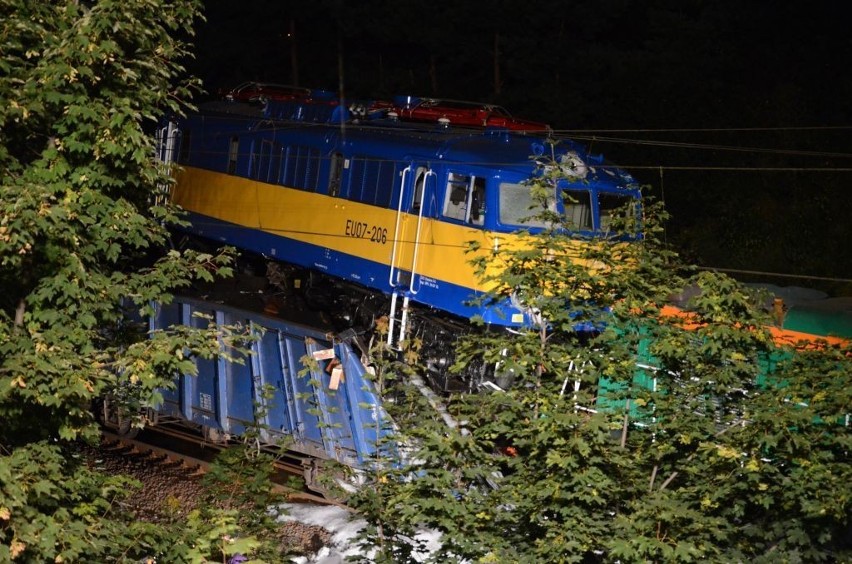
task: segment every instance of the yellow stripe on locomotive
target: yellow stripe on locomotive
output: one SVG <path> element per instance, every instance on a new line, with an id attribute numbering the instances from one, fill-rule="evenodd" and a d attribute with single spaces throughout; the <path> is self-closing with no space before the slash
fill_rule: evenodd
<path id="1" fill-rule="evenodd" d="M 275 119 L 256 107 L 238 103 L 206 105 L 179 124 L 169 124 L 165 132 L 177 131 L 176 140 L 162 151 L 164 160 L 176 160 L 180 166 L 172 193 L 174 202 L 191 212 L 189 231 L 201 236 L 343 279 L 464 317 L 484 313 L 467 302 L 487 290 L 470 261 L 521 244 L 520 232 L 544 226 L 524 223 L 521 219 L 532 214 L 530 189 L 524 183 L 540 169 L 530 156 L 544 154 L 544 139 L 498 131 L 414 129 L 395 123 L 347 126 L 345 131 L 328 123 L 305 123 Z M 629 199 L 639 199 L 639 188 L 629 174 L 608 166 L 567 139 L 551 157 L 575 179 L 553 186 L 553 207 L 584 234 L 605 229 L 613 210 Z M 513 313 L 504 321 L 494 322 L 516 326 L 524 320 Z M 470 242 L 478 243 L 478 254 L 468 252 Z"/>
<path id="2" fill-rule="evenodd" d="M 395 237 L 397 242 L 396 263 L 405 271 L 412 263 L 419 215 L 403 213 L 396 233 L 397 211 L 334 197 L 265 183 L 192 167 L 184 167 L 179 173 L 173 192 L 173 202 L 190 211 L 226 222 L 343 253 L 390 267 Z M 469 241 L 481 241 L 485 250 L 492 246 L 495 235 L 482 230 L 444 222 L 431 218 L 423 218 L 420 229 L 416 268 L 417 274 L 482 292 L 482 287 L 468 262 L 473 257 L 465 253 Z M 500 239 L 507 242 L 513 235 L 500 233 Z"/>

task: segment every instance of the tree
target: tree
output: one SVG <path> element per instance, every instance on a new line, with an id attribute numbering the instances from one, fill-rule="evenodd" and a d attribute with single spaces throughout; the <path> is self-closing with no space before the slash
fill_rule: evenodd
<path id="1" fill-rule="evenodd" d="M 492 284 L 495 304 L 510 296 L 537 315 L 538 322 L 511 335 L 483 330 L 460 343 L 457 359 L 483 358 L 508 385 L 501 391 L 446 398 L 458 427 L 444 425 L 434 413 L 423 422 L 421 410 L 396 402 L 400 441 L 412 450 L 405 466 L 382 467 L 375 487 L 362 492 L 360 500 L 373 527 L 366 534 L 382 548 L 376 559 L 409 560 L 416 531 L 431 528 L 441 533 L 441 548 L 432 555 L 435 561 L 458 560 L 498 562 L 825 560 L 850 552 L 841 539 L 849 520 L 849 427 L 842 423 L 850 406 L 851 349 L 824 345 L 804 352 L 778 348 L 762 326 L 768 322 L 754 295 L 726 276 L 706 273 L 694 275 L 659 243 L 661 210 L 650 204 L 645 210 L 642 239 L 632 238 L 636 214 L 629 209 L 614 232 L 582 238 L 570 235 L 558 217 L 546 211 L 537 214 L 555 228 L 527 238 L 523 245 L 480 261 L 481 274 Z M 545 210 L 555 177 L 545 173 L 532 182 L 531 189 Z M 662 307 L 671 295 L 688 289 L 692 296 L 684 314 L 672 314 Z"/>
<path id="2" fill-rule="evenodd" d="M 248 548 L 252 544 L 204 542 L 216 525 L 197 520 L 173 531 L 130 520 L 114 502 L 130 490 L 129 482 L 92 473 L 74 454 L 74 440 L 97 438 L 91 407 L 94 400 L 120 388 L 134 405 L 149 406 L 159 399 L 157 388 L 168 385 L 174 373 L 193 371 L 186 352 L 210 356 L 217 353 L 219 334 L 212 330 L 162 332 L 149 339 L 134 332 L 129 313 L 143 313 L 152 301 L 168 302 L 174 289 L 229 273 L 230 255 L 167 251 L 168 230 L 182 221 L 162 196 L 169 184 L 169 171 L 156 162 L 153 130 L 164 112 L 180 112 L 198 85 L 182 75 L 194 23 L 200 16 L 200 1 L 45 1 L 2 0 L 2 58 L 0 62 L 0 288 L 0 464 L 0 559 L 23 561 L 103 561 L 169 553 L 170 561 L 199 560 Z M 223 519 L 220 530 L 238 531 L 233 520 Z"/>

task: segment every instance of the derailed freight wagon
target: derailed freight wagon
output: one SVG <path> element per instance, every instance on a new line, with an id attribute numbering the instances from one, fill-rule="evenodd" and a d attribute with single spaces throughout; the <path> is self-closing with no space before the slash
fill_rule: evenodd
<path id="1" fill-rule="evenodd" d="M 773 313 L 774 323 L 766 327 L 775 347 L 753 359 L 758 369 L 754 385 L 758 388 L 787 385 L 777 377 L 778 366 L 791 360 L 792 356 L 802 351 L 824 347 L 838 347 L 847 351 L 845 359 L 849 361 L 848 348 L 852 342 L 852 297 L 841 297 L 831 298 L 823 292 L 794 286 L 782 287 L 769 284 L 751 284 L 750 286 L 768 291 L 767 309 Z M 625 396 L 626 384 L 613 382 L 602 376 L 596 383 L 597 392 L 594 396 L 594 405 L 577 407 L 592 412 L 599 410 L 622 412 L 626 409 L 633 420 L 646 421 L 652 416 L 636 402 L 629 403 Z M 635 372 L 631 383 L 634 388 L 654 392 L 660 391 L 658 381 L 659 363 L 651 352 L 651 339 L 639 339 L 636 354 Z M 662 315 L 689 318 L 688 310 L 666 305 Z M 579 378 L 572 380 L 568 377 L 565 381 L 566 392 L 572 384 L 575 398 L 582 384 Z M 852 423 L 851 414 L 847 412 L 837 422 L 848 427 Z M 579 373 L 585 367 L 572 365 L 572 369 Z M 676 382 L 678 374 L 670 374 Z M 696 329 L 686 324 L 686 328 L 692 330 Z"/>
<path id="2" fill-rule="evenodd" d="M 319 330 L 254 312 L 182 297 L 167 305 L 157 305 L 156 314 L 149 319 L 149 330 L 154 331 L 178 325 L 206 328 L 212 318 L 217 326 L 243 325 L 256 337 L 250 346 L 251 354 L 239 356 L 237 363 L 222 355 L 215 359 L 196 358 L 197 375 L 178 375 L 174 389 L 163 390 L 164 403 L 155 411 L 159 420 L 171 418 L 199 429 L 205 438 L 214 442 L 241 435 L 250 427 L 257 428 L 262 444 L 270 446 L 284 445 L 289 451 L 304 454 L 305 476 L 311 488 L 317 461 L 332 460 L 353 468 L 363 468 L 376 454 L 378 441 L 390 433 L 390 423 L 381 401 L 358 354 L 349 344 Z"/>

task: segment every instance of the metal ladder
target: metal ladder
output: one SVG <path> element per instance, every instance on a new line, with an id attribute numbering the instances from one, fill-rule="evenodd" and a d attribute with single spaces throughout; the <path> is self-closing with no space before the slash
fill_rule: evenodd
<path id="1" fill-rule="evenodd" d="M 401 279 L 402 270 L 399 266 L 398 248 L 400 240 L 400 224 L 402 220 L 407 178 L 413 171 L 413 165 L 409 165 L 402 172 L 401 187 L 398 203 L 391 255 L 389 277 L 389 286 L 394 289 L 392 293 L 387 342 L 388 346 L 397 347 L 405 340 L 408 322 L 410 298 L 418 293 L 419 288 L 415 288 L 415 280 L 417 276 L 417 265 L 425 204 L 428 181 L 429 176 L 436 177 L 436 173 L 430 168 L 425 171 L 423 179 L 420 204 L 414 242 L 414 247 L 408 283 L 408 287 L 404 288 Z M 397 318 L 400 296 L 402 296 L 401 314 Z M 395 338 L 395 332 L 398 323 L 398 333 Z M 415 180 L 414 191 L 418 189 Z"/>

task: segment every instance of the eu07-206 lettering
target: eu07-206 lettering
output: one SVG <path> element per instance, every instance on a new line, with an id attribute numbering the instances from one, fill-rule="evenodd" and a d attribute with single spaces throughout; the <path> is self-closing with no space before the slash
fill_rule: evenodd
<path id="1" fill-rule="evenodd" d="M 372 226 L 363 222 L 347 219 L 345 226 L 345 235 L 349 237 L 367 239 L 372 242 L 380 244 L 387 244 L 387 229 L 376 226 Z"/>

